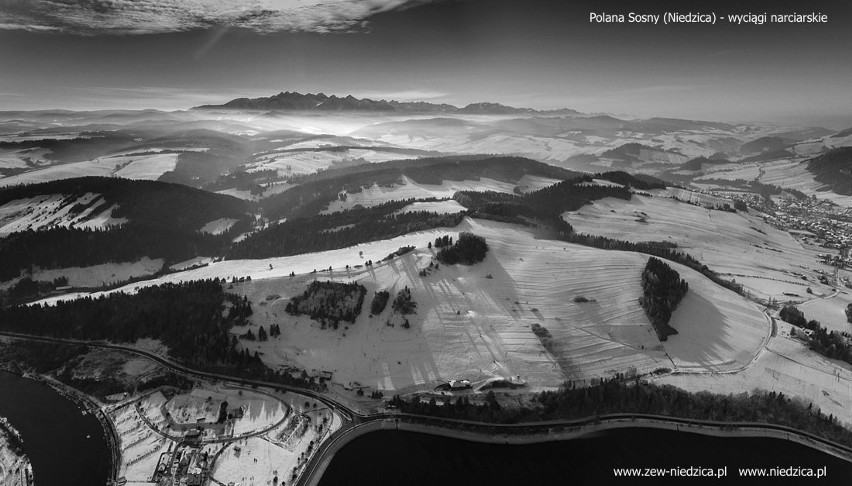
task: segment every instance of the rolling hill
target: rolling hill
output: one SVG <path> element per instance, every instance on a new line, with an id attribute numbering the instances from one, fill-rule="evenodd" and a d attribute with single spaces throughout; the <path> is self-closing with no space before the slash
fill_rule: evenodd
<path id="1" fill-rule="evenodd" d="M 84 268 L 107 264 L 136 265 L 133 276 L 159 271 L 160 267 L 199 256 L 214 256 L 224 253 L 235 233 L 248 229 L 253 221 L 252 208 L 242 200 L 195 189 L 182 185 L 151 181 L 136 181 L 117 178 L 87 177 L 9 188 L 0 191 L 0 281 L 18 280 L 22 273 L 36 277 L 45 270 L 74 268 L 77 275 Z M 116 277 L 94 282 L 98 285 L 125 280 L 128 273 L 121 269 L 113 269 Z M 92 279 L 71 279 L 71 285 L 92 284 Z M 101 275 L 109 269 L 99 268 L 88 273 Z M 159 259 L 159 266 L 153 264 L 152 259 Z M 60 273 L 56 276 L 70 277 Z"/>

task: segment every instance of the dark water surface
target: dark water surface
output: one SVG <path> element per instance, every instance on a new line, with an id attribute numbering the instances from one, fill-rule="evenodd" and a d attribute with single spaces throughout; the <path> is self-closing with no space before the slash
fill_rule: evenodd
<path id="1" fill-rule="evenodd" d="M 369 433 L 354 440 L 339 451 L 322 478 L 319 486 L 346 486 L 358 484 L 399 485 L 407 486 L 588 485 L 666 484 L 687 486 L 693 484 L 852 485 L 852 464 L 807 447 L 780 439 L 754 438 L 720 438 L 682 432 L 642 428 L 632 428 L 604 432 L 583 439 L 519 446 L 482 444 L 410 432 L 384 431 Z M 641 479 L 615 478 L 612 468 L 685 467 L 727 468 L 726 478 L 702 478 L 690 477 Z M 825 467 L 828 475 L 823 479 L 800 477 L 795 478 L 747 479 L 739 475 L 738 468 L 787 468 L 791 466 L 815 468 Z"/>
<path id="2" fill-rule="evenodd" d="M 0 416 L 5 416 L 21 434 L 25 450 L 32 464 L 34 477 L 37 486 L 69 485 L 76 486 L 104 486 L 109 473 L 110 455 L 101 424 L 92 414 L 82 415 L 82 409 L 72 401 L 62 396 L 45 384 L 9 373 L 0 372 Z"/>

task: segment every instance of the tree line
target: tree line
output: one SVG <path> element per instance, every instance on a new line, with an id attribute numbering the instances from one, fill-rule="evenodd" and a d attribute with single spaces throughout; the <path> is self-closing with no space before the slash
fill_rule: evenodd
<path id="1" fill-rule="evenodd" d="M 669 323 L 672 313 L 686 294 L 688 290 L 688 283 L 680 277 L 678 272 L 657 258 L 650 257 L 642 273 L 641 282 L 643 291 L 640 300 L 640 304 L 651 322 L 660 340 L 666 342 L 668 335 L 677 334 L 677 330 L 670 326 Z"/>
<path id="2" fill-rule="evenodd" d="M 430 212 L 415 212 L 395 213 L 400 209 L 411 203 L 413 199 L 402 201 L 394 201 L 367 208 L 361 207 L 333 214 L 291 219 L 258 232 L 233 245 L 227 255 L 228 259 L 259 259 L 280 256 L 285 256 L 343 248 L 366 242 L 387 239 L 414 232 L 440 227 L 453 227 L 459 224 L 464 217 L 465 213 L 445 214 Z"/>
<path id="3" fill-rule="evenodd" d="M 164 259 L 166 265 L 203 255 L 219 255 L 224 253 L 233 237 L 230 231 L 220 235 L 202 234 L 197 231 L 136 223 L 129 223 L 118 227 L 103 229 L 90 229 L 57 227 L 46 230 L 15 232 L 0 240 L 0 280 L 7 280 L 18 277 L 23 272 L 32 272 L 35 267 L 45 269 L 89 266 L 107 263 L 134 262 L 144 257 Z"/>
<path id="4" fill-rule="evenodd" d="M 303 176 L 290 181 L 300 184 L 284 192 L 264 198 L 260 203 L 265 215 L 273 220 L 316 215 L 331 202 L 339 198 L 340 192 L 357 193 L 375 184 L 381 187 L 401 184 L 405 176 L 421 184 L 440 184 L 445 180 L 478 180 L 483 177 L 514 183 L 527 174 L 562 180 L 575 177 L 576 172 L 521 157 L 469 156 L 451 156 L 449 157 L 425 158 L 365 164 L 329 170 Z"/>
<path id="5" fill-rule="evenodd" d="M 467 232 L 461 232 L 454 245 L 451 238 L 445 243 L 441 240 L 442 244 L 436 256 L 439 261 L 446 264 L 456 264 L 471 265 L 483 261 L 488 250 L 488 245 L 483 237 Z M 436 247 L 439 240 L 436 239 Z"/>
<path id="6" fill-rule="evenodd" d="M 404 412 L 491 423 L 523 423 L 556 420 L 576 420 L 608 414 L 653 414 L 688 419 L 724 422 L 759 422 L 795 428 L 841 444 L 852 445 L 852 431 L 844 427 L 837 417 L 824 414 L 811 403 L 779 393 L 760 390 L 735 394 L 717 394 L 704 391 L 695 393 L 688 392 L 670 385 L 659 385 L 638 380 L 631 381 L 615 377 L 603 380 L 593 386 L 579 386 L 569 381 L 557 390 L 540 392 L 532 396 L 528 405 L 517 407 L 501 407 L 493 392 L 489 392 L 482 403 L 471 402 L 467 397 L 459 397 L 454 400 L 448 399 L 440 406 L 433 397 L 429 402 L 423 402 L 417 395 L 405 401 L 397 395 L 389 402 Z"/>
<path id="7" fill-rule="evenodd" d="M 287 313 L 293 315 L 309 315 L 311 319 L 315 320 L 321 323 L 323 327 L 330 325 L 337 330 L 340 321 L 346 321 L 354 323 L 361 310 L 366 292 L 366 288 L 362 285 L 357 283 L 345 283 L 329 281 L 315 281 L 311 282 L 303 294 L 292 297 L 285 307 Z"/>
<path id="8" fill-rule="evenodd" d="M 139 289 L 136 294 L 114 293 L 96 298 L 88 297 L 67 301 L 60 301 L 53 305 L 21 305 L 0 309 L 0 329 L 31 334 L 85 340 L 106 340 L 123 343 L 130 343 L 147 338 L 159 340 L 168 347 L 170 355 L 188 364 L 218 364 L 241 365 L 250 363 L 253 357 L 248 357 L 236 348 L 236 338 L 229 333 L 230 328 L 244 318 L 246 311 L 222 313 L 228 306 L 228 299 L 239 300 L 242 306 L 249 306 L 248 301 L 225 293 L 220 282 L 216 279 L 181 283 L 168 283 Z"/>
<path id="9" fill-rule="evenodd" d="M 817 320 L 808 320 L 801 310 L 792 305 L 785 305 L 779 312 L 779 318 L 795 326 L 813 331 L 807 340 L 808 348 L 830 359 L 836 359 L 852 364 L 852 335 L 847 332 L 829 331 Z M 847 316 L 849 308 L 847 306 Z"/>

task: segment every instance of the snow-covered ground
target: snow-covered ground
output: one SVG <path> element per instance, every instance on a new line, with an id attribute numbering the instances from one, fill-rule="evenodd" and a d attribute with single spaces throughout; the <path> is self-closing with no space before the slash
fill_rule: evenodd
<path id="1" fill-rule="evenodd" d="M 181 271 L 189 269 L 193 267 L 210 264 L 214 259 L 211 257 L 206 257 L 200 256 L 187 260 L 170 265 L 169 268 L 170 270 Z"/>
<path id="2" fill-rule="evenodd" d="M 660 368 L 730 370 L 740 367 L 758 351 L 768 326 L 763 316 L 736 294 L 719 288 L 691 270 L 676 265 L 696 296 L 683 302 L 685 311 L 677 313 L 672 325 L 681 331 L 662 347 L 638 303 L 641 272 L 647 256 L 635 253 L 600 250 L 556 241 L 536 239 L 531 231 L 514 225 L 467 219 L 454 229 L 438 229 L 339 250 L 266 260 L 228 261 L 127 286 L 124 290 L 171 281 L 251 275 L 252 281 L 234 284 L 227 291 L 247 294 L 254 305 L 253 328 L 279 323 L 283 336 L 264 342 L 240 341 L 251 352 L 257 350 L 268 365 L 332 372 L 336 383 L 358 382 L 379 389 L 398 390 L 453 379 L 481 380 L 521 375 L 533 390 L 556 386 L 567 378 L 580 380 L 633 370 L 643 374 Z M 283 310 L 290 296 L 301 294 L 314 277 L 359 282 L 368 289 L 364 310 L 354 324 L 344 323 L 337 330 L 322 329 L 307 317 L 289 317 Z M 491 249 L 485 261 L 472 267 L 445 266 L 423 278 L 417 274 L 432 261 L 434 250 L 425 249 L 427 243 L 446 233 L 456 237 L 459 231 L 471 231 L 485 237 Z M 369 302 L 375 290 L 387 289 L 394 294 L 407 285 L 418 305 L 418 314 L 407 316 L 412 328 L 389 327 L 390 309 L 375 317 L 368 316 Z M 545 327 L 554 336 L 551 350 L 546 349 L 530 328 L 535 323 Z M 418 250 L 388 262 L 378 262 L 387 254 L 409 244 Z M 378 263 L 368 269 L 343 269 L 344 265 L 358 265 L 369 258 Z M 332 266 L 335 272 L 311 275 L 306 272 Z M 573 302 L 580 295 L 591 302 Z M 286 277 L 294 270 L 298 277 Z M 245 327 L 233 331 L 244 334 Z"/>
<path id="3" fill-rule="evenodd" d="M 52 150 L 39 148 L 26 148 L 28 149 L 6 150 L 0 150 L 0 169 L 24 169 L 31 166 L 27 163 L 38 165 L 47 165 L 51 162 L 46 157 Z"/>
<path id="4" fill-rule="evenodd" d="M 322 440 L 339 428 L 341 424 L 340 418 L 321 404 L 294 394 L 287 394 L 285 399 L 289 400 L 293 413 L 289 414 L 283 423 L 262 435 L 236 441 L 227 445 L 218 457 L 211 475 L 215 480 L 222 484 L 232 483 L 247 486 L 273 484 L 274 478 L 278 477 L 278 484 L 292 484 L 291 480 L 294 469 L 299 472 Z"/>
<path id="5" fill-rule="evenodd" d="M 202 233 L 207 233 L 215 235 L 218 235 L 223 233 L 230 229 L 238 220 L 230 218 L 219 218 L 221 219 L 214 220 L 207 223 L 199 230 Z"/>
<path id="6" fill-rule="evenodd" d="M 31 184 L 78 177 L 91 176 L 111 176 L 115 170 L 115 163 L 105 159 L 97 159 L 93 160 L 52 166 L 32 171 L 3 178 L 0 178 L 0 187 L 24 184 Z"/>
<path id="7" fill-rule="evenodd" d="M 86 228 L 94 228 L 98 229 L 127 222 L 126 218 L 112 218 L 111 213 L 114 206 L 108 208 L 104 207 L 105 202 L 99 194 L 87 193 L 73 200 L 72 196 L 56 194 L 38 196 L 10 201 L 0 207 L 0 238 L 13 232 L 24 231 L 56 226 Z M 79 212 L 72 212 L 72 208 L 78 204 L 90 206 Z"/>
<path id="8" fill-rule="evenodd" d="M 709 166 L 706 170 L 707 174 L 696 179 L 698 181 L 709 179 L 738 180 L 739 179 L 749 181 L 757 180 L 761 173 L 761 164 L 757 163 L 751 164 L 729 164 Z"/>
<path id="9" fill-rule="evenodd" d="M 420 184 L 403 175 L 403 183 L 389 187 L 375 185 L 347 195 L 346 201 L 334 200 L 321 214 L 327 214 L 350 209 L 357 205 L 370 207 L 394 200 L 437 198 L 441 199 L 450 198 L 458 191 L 492 191 L 506 193 L 512 193 L 516 185 L 512 183 L 483 178 L 477 181 L 472 180 L 464 181 L 456 181 L 444 180 L 441 185 L 429 184 Z"/>
<path id="10" fill-rule="evenodd" d="M 852 291 L 845 289 L 841 289 L 835 296 L 828 298 L 820 298 L 811 300 L 798 306 L 805 315 L 808 320 L 814 319 L 820 322 L 826 329 L 841 332 L 847 332 L 852 333 L 852 323 L 847 322 L 847 317 L 845 312 L 848 305 L 852 304 Z"/>
<path id="11" fill-rule="evenodd" d="M 692 392 L 709 391 L 714 393 L 735 394 L 760 389 L 781 392 L 790 397 L 797 397 L 806 404 L 811 403 L 825 414 L 832 414 L 844 423 L 852 423 L 852 365 L 827 359 L 807 349 L 805 343 L 789 337 L 790 325 L 779 320 L 779 335 L 771 339 L 765 351 L 761 353 L 755 363 L 742 372 L 731 374 L 676 374 L 659 378 L 658 382 L 671 384 Z"/>
<path id="12" fill-rule="evenodd" d="M 195 424 L 200 418 L 209 423 L 215 423 L 218 417 L 219 407 L 222 402 L 228 402 L 228 410 L 241 408 L 244 414 L 242 418 L 236 419 L 233 431 L 235 436 L 250 434 L 268 428 L 282 419 L 288 412 L 288 408 L 282 401 L 267 394 L 245 390 L 237 390 L 225 387 L 215 387 L 206 386 L 196 388 L 188 393 L 183 393 L 175 396 L 165 403 L 165 408 L 171 415 L 171 419 L 178 423 L 187 424 Z"/>
<path id="13" fill-rule="evenodd" d="M 662 347 L 637 301 L 641 292 L 640 277 L 646 256 L 633 253 L 603 251 L 556 241 L 536 240 L 529 232 L 510 225 L 468 219 L 460 228 L 484 236 L 492 249 L 485 261 L 472 267 L 446 266 L 424 278 L 416 273 L 427 266 L 433 254 L 420 243 L 417 251 L 366 272 L 334 272 L 330 277 L 344 281 L 356 280 L 369 290 L 364 312 L 375 290 L 388 289 L 392 295 L 407 285 L 418 305 L 418 314 L 407 316 L 412 328 L 389 327 L 390 309 L 375 317 L 362 314 L 354 324 L 342 323 L 338 330 L 322 329 L 306 317 L 291 317 L 283 311 L 290 296 L 302 293 L 308 280 L 304 278 L 259 280 L 235 287 L 255 302 L 254 325 L 280 324 L 282 336 L 266 342 L 242 342 L 250 351 L 259 350 L 267 364 L 333 372 L 336 383 L 358 382 L 371 387 L 395 390 L 457 378 L 478 381 L 493 377 L 521 375 L 534 390 L 555 386 L 565 379 L 585 379 L 633 370 L 643 374 L 659 368 L 729 370 L 743 366 L 757 353 L 770 327 L 759 311 L 735 294 L 719 287 L 687 268 L 676 266 L 689 283 L 693 297 L 683 302 L 684 311 L 676 313 L 672 325 L 681 331 Z M 546 350 L 530 328 L 535 323 L 547 328 L 554 340 L 550 351 Z M 576 303 L 574 297 L 585 296 L 590 302 Z"/>
<path id="14" fill-rule="evenodd" d="M 807 164 L 800 160 L 790 161 L 784 160 L 763 165 L 763 175 L 759 178 L 760 182 L 798 190 L 810 196 L 815 194 L 818 199 L 825 199 L 844 207 L 852 207 L 852 196 L 839 195 L 831 191 L 825 190 L 825 185 L 815 180 L 813 175 L 807 169 Z"/>
<path id="15" fill-rule="evenodd" d="M 28 473 L 32 477 L 31 465 L 29 459 L 25 453 L 13 452 L 10 444 L 13 439 L 11 435 L 18 433 L 4 417 L 0 417 L 0 485 L 7 486 L 26 486 L 25 479 Z"/>
<path id="16" fill-rule="evenodd" d="M 566 213 L 562 216 L 579 232 L 638 242 L 657 241 L 676 243 L 679 250 L 688 253 L 713 270 L 744 285 L 755 297 L 764 298 L 773 297 L 780 301 L 788 300 L 784 292 L 805 295 L 807 286 L 820 295 L 830 293 L 830 287 L 817 283 L 818 270 L 828 271 L 832 268 L 817 261 L 816 252 L 805 248 L 788 233 L 775 229 L 758 217 L 740 212 L 736 213 L 712 210 L 664 197 L 635 196 L 629 201 L 612 198 L 601 199 L 576 211 Z M 729 201 L 704 194 L 683 191 L 676 197 L 706 204 L 725 203 Z M 808 280 L 793 276 L 793 272 L 804 274 Z"/>
<path id="17" fill-rule="evenodd" d="M 451 200 L 432 202 L 414 202 L 398 210 L 395 214 L 400 214 L 408 212 L 415 212 L 419 211 L 440 213 L 445 214 L 458 213 L 466 210 L 467 209 L 456 201 L 451 199 Z"/>
<path id="18" fill-rule="evenodd" d="M 258 161 L 248 165 L 247 172 L 275 169 L 282 176 L 289 176 L 301 174 L 308 174 L 327 169 L 336 165 L 354 164 L 363 161 L 370 163 L 376 163 L 394 160 L 403 160 L 419 158 L 415 155 L 410 155 L 393 151 L 386 151 L 371 149 L 346 149 L 342 150 L 278 152 L 257 157 Z"/>
<path id="19" fill-rule="evenodd" d="M 590 182 L 583 182 L 577 185 L 582 186 L 592 186 L 613 187 L 624 187 L 623 185 L 618 183 L 602 179 L 594 179 Z"/>
<path id="20" fill-rule="evenodd" d="M 798 155 L 814 156 L 826 151 L 835 148 L 852 146 L 852 135 L 848 135 L 840 137 L 832 135 L 824 137 L 801 142 L 793 146 L 792 149 Z"/>
<path id="21" fill-rule="evenodd" d="M 121 169 L 115 171 L 113 175 L 119 177 L 130 179 L 145 180 L 156 180 L 165 173 L 174 170 L 176 165 L 179 154 L 175 153 L 146 155 L 141 156 L 137 155 L 120 156 L 107 158 L 107 161 L 111 161 L 118 165 L 122 165 Z"/>
<path id="22" fill-rule="evenodd" d="M 150 481 L 153 475 L 161 454 L 168 451 L 173 445 L 172 441 L 164 437 L 147 426 L 138 413 L 134 403 L 129 403 L 112 412 L 111 417 L 119 437 L 121 455 L 120 476 L 124 476 L 129 482 L 145 482 Z M 153 398 L 152 404 L 161 404 L 164 399 L 161 393 L 157 392 L 158 397 Z"/>
<path id="23" fill-rule="evenodd" d="M 30 276 L 33 280 L 42 281 L 52 281 L 60 277 L 67 277 L 69 286 L 89 288 L 127 281 L 132 278 L 151 275 L 161 270 L 164 262 L 163 258 L 153 259 L 144 257 L 138 261 L 132 262 L 99 264 L 87 267 L 72 267 L 53 269 L 43 269 L 35 268 Z M 18 279 L 2 284 L 0 288 L 14 284 Z"/>
<path id="24" fill-rule="evenodd" d="M 533 192 L 555 184 L 561 182 L 561 180 L 544 177 L 525 174 L 518 182 L 517 187 L 523 193 Z"/>
<path id="25" fill-rule="evenodd" d="M 179 153 L 157 153 L 142 155 L 114 155 L 100 157 L 91 160 L 51 166 L 3 178 L 0 178 L 0 187 L 21 184 L 31 184 L 78 177 L 93 176 L 115 176 L 134 179 L 156 180 L 166 172 L 174 170 Z"/>

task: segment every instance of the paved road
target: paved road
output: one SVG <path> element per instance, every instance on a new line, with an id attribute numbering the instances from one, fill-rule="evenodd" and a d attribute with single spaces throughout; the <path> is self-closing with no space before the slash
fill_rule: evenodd
<path id="1" fill-rule="evenodd" d="M 92 347 L 124 351 L 145 357 L 183 375 L 212 379 L 249 386 L 260 386 L 307 396 L 323 403 L 334 411 L 342 414 L 347 421 L 357 421 L 368 416 L 351 409 L 344 404 L 312 390 L 268 381 L 242 378 L 197 370 L 157 354 L 127 346 L 120 345 L 99 341 L 88 341 L 30 335 L 19 333 L 0 331 L 0 336 L 21 340 L 65 344 L 78 344 Z"/>
<path id="2" fill-rule="evenodd" d="M 225 375 L 194 370 L 171 360 L 149 352 L 114 344 L 45 337 L 0 331 L 0 336 L 13 339 L 68 344 L 80 344 L 92 347 L 120 350 L 143 356 L 182 374 L 248 385 L 254 385 L 301 394 L 326 404 L 330 409 L 340 413 L 344 419 L 342 426 L 317 448 L 295 484 L 310 485 L 317 484 L 319 467 L 326 453 L 334 446 L 342 446 L 361 428 L 375 422 L 389 419 L 453 430 L 463 430 L 485 434 L 512 435 L 544 434 L 556 430 L 604 422 L 644 420 L 696 426 L 747 428 L 756 428 L 776 431 L 798 436 L 816 445 L 840 451 L 852 458 L 852 449 L 805 432 L 782 426 L 762 423 L 714 422 L 646 414 L 616 414 L 577 420 L 563 420 L 518 424 L 490 424 L 473 421 L 441 418 L 404 413 L 361 414 L 342 403 L 313 391 L 265 381 L 236 378 Z"/>

